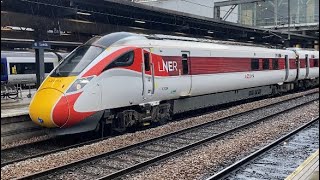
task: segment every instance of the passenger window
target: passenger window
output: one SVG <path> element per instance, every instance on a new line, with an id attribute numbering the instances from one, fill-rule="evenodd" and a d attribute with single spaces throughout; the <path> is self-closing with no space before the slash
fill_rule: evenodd
<path id="1" fill-rule="evenodd" d="M 111 68 L 118 67 L 129 66 L 133 64 L 134 58 L 134 53 L 135 52 L 132 51 L 128 52 L 119 57 L 105 68 L 104 71 Z"/>
<path id="2" fill-rule="evenodd" d="M 300 68 L 305 68 L 306 66 L 305 61 L 304 60 L 300 60 Z"/>
<path id="3" fill-rule="evenodd" d="M 54 68 L 54 67 L 53 63 L 45 63 L 45 73 L 50 73 Z"/>
<path id="4" fill-rule="evenodd" d="M 145 71 L 150 71 L 150 54 L 148 53 L 144 53 L 144 61 Z"/>
<path id="5" fill-rule="evenodd" d="M 251 69 L 254 70 L 259 70 L 259 59 L 252 59 L 251 62 Z"/>
<path id="6" fill-rule="evenodd" d="M 314 59 L 314 67 L 319 67 L 319 59 Z"/>
<path id="7" fill-rule="evenodd" d="M 263 70 L 268 70 L 269 68 L 269 59 L 263 59 Z"/>
<path id="8" fill-rule="evenodd" d="M 11 63 L 9 64 L 10 68 L 10 73 L 13 74 L 36 74 L 36 68 L 35 63 Z"/>
<path id="9" fill-rule="evenodd" d="M 278 70 L 279 68 L 279 64 L 278 59 L 272 59 L 272 69 L 274 70 Z"/>
<path id="10" fill-rule="evenodd" d="M 309 67 L 308 62 L 308 55 L 306 53 L 305 60 L 305 67 Z"/>
<path id="11" fill-rule="evenodd" d="M 182 54 L 182 61 L 183 71 L 183 75 L 185 75 L 189 73 L 188 68 L 188 55 L 186 54 Z"/>
<path id="12" fill-rule="evenodd" d="M 290 64 L 289 59 L 288 55 L 285 55 L 285 69 L 289 69 L 289 62 Z"/>

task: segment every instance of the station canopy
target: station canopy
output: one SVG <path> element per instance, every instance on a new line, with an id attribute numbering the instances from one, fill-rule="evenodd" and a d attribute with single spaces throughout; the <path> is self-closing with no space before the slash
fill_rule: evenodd
<path id="1" fill-rule="evenodd" d="M 1 46 L 15 46 L 24 44 L 28 47 L 35 39 L 51 42 L 53 48 L 66 47 L 73 48 L 86 41 L 93 36 L 103 34 L 122 31 L 149 34 L 162 34 L 193 37 L 245 42 L 277 46 L 281 47 L 288 43 L 292 46 L 296 44 L 304 44 L 311 48 L 318 37 L 292 33 L 288 37 L 288 32 L 276 30 L 272 30 L 238 24 L 210 18 L 179 12 L 164 9 L 122 0 L 1 0 Z"/>

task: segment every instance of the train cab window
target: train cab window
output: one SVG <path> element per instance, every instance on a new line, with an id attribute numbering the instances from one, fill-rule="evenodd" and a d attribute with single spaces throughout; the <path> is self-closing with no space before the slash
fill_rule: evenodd
<path id="1" fill-rule="evenodd" d="M 120 67 L 129 66 L 133 64 L 134 58 L 134 53 L 135 52 L 132 51 L 128 52 L 122 55 L 115 60 L 104 69 L 104 71 L 108 69 L 116 67 Z"/>
<path id="2" fill-rule="evenodd" d="M 263 59 L 263 70 L 268 70 L 269 68 L 269 59 Z"/>
<path id="3" fill-rule="evenodd" d="M 259 59 L 252 59 L 251 62 L 251 70 L 259 70 Z"/>
<path id="4" fill-rule="evenodd" d="M 150 71 L 150 54 L 148 53 L 144 53 L 144 61 L 145 71 Z"/>
<path id="5" fill-rule="evenodd" d="M 272 69 L 274 70 L 278 70 L 279 68 L 279 63 L 278 59 L 272 59 Z"/>
<path id="6" fill-rule="evenodd" d="M 182 61 L 183 71 L 183 75 L 187 75 L 189 73 L 188 66 L 188 55 L 186 54 L 182 54 Z"/>
<path id="7" fill-rule="evenodd" d="M 51 75 L 53 77 L 61 77 L 74 76 L 79 74 L 95 59 L 104 51 L 104 48 L 93 46 L 84 45 L 77 48 L 63 60 Z"/>
<path id="8" fill-rule="evenodd" d="M 115 60 L 114 62 L 117 67 L 120 66 L 128 66 L 132 64 L 133 62 L 134 56 L 134 52 L 132 51 L 129 52 L 124 54 Z"/>
<path id="9" fill-rule="evenodd" d="M 314 67 L 319 67 L 319 59 L 314 59 Z"/>

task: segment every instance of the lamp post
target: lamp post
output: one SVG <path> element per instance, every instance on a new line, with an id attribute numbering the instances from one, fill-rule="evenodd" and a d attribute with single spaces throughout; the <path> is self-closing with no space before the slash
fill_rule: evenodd
<path id="1" fill-rule="evenodd" d="M 290 0 L 288 0 L 288 41 L 290 41 L 290 20 L 291 22 L 290 13 Z"/>

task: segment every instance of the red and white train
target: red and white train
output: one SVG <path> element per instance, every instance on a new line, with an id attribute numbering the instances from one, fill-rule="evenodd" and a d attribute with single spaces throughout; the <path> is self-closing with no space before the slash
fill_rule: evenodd
<path id="1" fill-rule="evenodd" d="M 36 123 L 42 126 L 50 128 L 56 134 L 69 134 L 89 131 L 97 129 L 102 123 L 119 131 L 123 131 L 128 127 L 145 123 L 156 122 L 164 123 L 174 114 L 196 109 L 217 105 L 250 98 L 275 94 L 303 87 L 311 87 L 319 84 L 319 52 L 311 50 L 293 49 L 284 50 L 213 42 L 202 42 L 186 38 L 180 40 L 167 36 L 150 36 L 119 32 L 93 38 L 83 45 L 77 48 L 66 57 L 51 73 L 42 84 L 35 95 L 30 105 L 30 117 Z"/>

